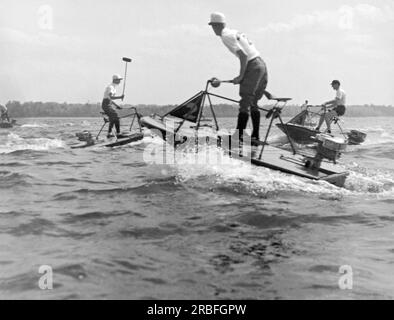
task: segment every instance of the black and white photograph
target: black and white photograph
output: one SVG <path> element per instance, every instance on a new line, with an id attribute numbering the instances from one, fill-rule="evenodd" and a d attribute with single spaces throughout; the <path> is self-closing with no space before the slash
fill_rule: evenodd
<path id="1" fill-rule="evenodd" d="M 247 301 L 288 300 L 394 300 L 394 0 L 116 0 L 112 1 L 74 0 L 0 0 L 0 300 L 114 300 L 149 301 L 142 313 L 148 318 L 206 318 L 210 316 L 245 316 L 248 311 Z M 195 301 L 186 308 L 179 301 Z M 160 305 L 160 301 L 172 301 L 171 306 Z"/>

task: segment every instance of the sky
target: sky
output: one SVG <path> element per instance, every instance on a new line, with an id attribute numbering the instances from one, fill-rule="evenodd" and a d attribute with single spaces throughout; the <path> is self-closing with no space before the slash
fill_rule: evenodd
<path id="1" fill-rule="evenodd" d="M 124 74 L 123 56 L 133 58 L 128 74 L 125 103 L 134 104 L 179 104 L 204 88 L 207 79 L 214 77 L 225 80 L 232 79 L 239 74 L 239 61 L 228 50 L 208 25 L 210 14 L 218 10 L 226 15 L 228 27 L 244 33 L 253 41 L 267 64 L 269 75 L 268 90 L 277 96 L 291 97 L 296 105 L 308 100 L 312 104 L 319 104 L 333 98 L 334 94 L 329 82 L 338 78 L 347 94 L 348 104 L 373 104 L 394 105 L 394 0 L 213 0 L 115 0 L 111 1 L 75 0 L 0 0 L 0 103 L 11 101 L 99 102 L 114 73 Z M 223 85 L 214 92 L 238 99 L 238 87 L 231 84 Z"/>

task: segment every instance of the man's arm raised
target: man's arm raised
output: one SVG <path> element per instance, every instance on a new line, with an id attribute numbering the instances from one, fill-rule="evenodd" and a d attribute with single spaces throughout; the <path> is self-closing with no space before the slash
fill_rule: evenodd
<path id="1" fill-rule="evenodd" d="M 120 95 L 122 96 L 111 96 L 111 100 L 117 100 L 122 99 L 123 100 L 124 99 L 124 95 Z"/>

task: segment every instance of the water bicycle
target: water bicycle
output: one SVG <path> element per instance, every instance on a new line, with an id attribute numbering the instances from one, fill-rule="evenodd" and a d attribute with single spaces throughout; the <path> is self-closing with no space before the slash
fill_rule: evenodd
<path id="1" fill-rule="evenodd" d="M 130 118 L 131 120 L 130 126 L 127 125 L 128 129 L 127 131 L 123 131 L 120 135 L 116 133 L 115 128 L 109 137 L 101 138 L 100 137 L 104 129 L 109 123 L 110 121 L 108 117 L 104 112 L 99 112 L 103 117 L 103 124 L 97 135 L 94 136 L 90 131 L 85 130 L 76 134 L 77 139 L 78 137 L 79 142 L 69 146 L 73 149 L 77 149 L 90 147 L 94 146 L 99 147 L 116 147 L 125 145 L 134 142 L 141 140 L 144 136 L 142 132 L 142 128 L 140 122 L 141 115 L 137 111 L 136 107 L 126 108 L 122 108 L 112 102 L 118 109 L 131 110 L 131 113 L 118 118 L 123 119 Z M 125 64 L 125 70 L 123 87 L 122 96 L 123 96 L 122 101 L 123 101 L 125 90 L 126 84 L 128 63 L 129 63 L 133 60 L 127 57 L 123 57 L 122 60 Z M 133 129 L 134 122 L 138 125 L 137 129 Z"/>
<path id="2" fill-rule="evenodd" d="M 13 119 L 9 121 L 0 120 L 0 128 L 5 129 L 12 128 L 16 125 L 16 121 L 17 120 Z"/>
<path id="3" fill-rule="evenodd" d="M 103 111 L 99 113 L 103 116 L 103 124 L 100 129 L 98 133 L 94 135 L 89 131 L 85 130 L 81 132 L 76 133 L 76 137 L 78 138 L 79 142 L 69 146 L 73 149 L 77 149 L 90 147 L 94 146 L 99 147 L 116 147 L 124 145 L 141 140 L 144 136 L 142 132 L 142 128 L 140 122 L 141 115 L 137 111 L 135 107 L 127 108 L 132 112 L 118 119 L 131 119 L 130 125 L 126 125 L 128 129 L 126 131 L 122 131 L 120 135 L 117 135 L 114 128 L 111 137 L 107 137 L 101 138 L 103 132 L 105 127 L 109 124 L 109 120 Z M 138 128 L 133 127 L 135 123 Z"/>
<path id="4" fill-rule="evenodd" d="M 280 130 L 291 137 L 296 143 L 303 144 L 310 144 L 316 142 L 316 136 L 322 133 L 315 129 L 320 118 L 323 115 L 328 111 L 326 107 L 322 106 L 317 106 L 309 105 L 307 100 L 306 102 L 301 108 L 301 112 L 285 124 L 279 123 L 276 125 Z M 358 145 L 364 142 L 367 135 L 359 130 L 352 130 L 345 133 L 340 124 L 340 120 L 338 117 L 334 117 L 331 122 L 338 126 L 342 135 L 346 140 L 349 145 Z M 317 109 L 321 109 L 317 111 L 312 111 L 313 109 Z"/>
<path id="5" fill-rule="evenodd" d="M 215 139 L 215 144 L 231 157 L 247 161 L 256 166 L 260 166 L 316 181 L 325 181 L 342 188 L 349 172 L 337 170 L 337 162 L 341 155 L 346 149 L 347 143 L 344 139 L 335 138 L 325 134 L 317 134 L 314 141 L 317 145 L 315 149 L 305 151 L 297 148 L 282 119 L 281 112 L 291 98 L 282 98 L 270 97 L 274 104 L 268 108 L 258 108 L 266 113 L 266 118 L 269 122 L 264 140 L 251 143 L 247 137 L 238 141 L 231 135 L 220 130 L 211 97 L 217 98 L 239 104 L 239 101 L 215 94 L 209 91 L 210 87 L 217 88 L 223 83 L 232 83 L 228 80 L 223 81 L 213 78 L 207 81 L 205 89 L 201 91 L 185 102 L 162 116 L 155 114 L 141 118 L 140 122 L 142 126 L 158 132 L 165 140 L 173 142 L 175 147 L 186 143 L 188 139 L 205 134 L 207 139 Z M 291 147 L 291 151 L 268 144 L 268 140 L 274 121 L 278 121 L 283 127 Z M 204 111 L 208 107 L 213 119 L 204 118 Z M 198 138 L 193 140 L 197 147 L 202 139 Z"/>

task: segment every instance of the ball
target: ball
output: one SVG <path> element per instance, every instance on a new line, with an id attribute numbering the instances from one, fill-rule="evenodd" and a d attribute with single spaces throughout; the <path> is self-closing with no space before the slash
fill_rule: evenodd
<path id="1" fill-rule="evenodd" d="M 216 88 L 220 86 L 221 83 L 219 79 L 215 78 L 213 78 L 212 77 L 211 82 L 212 87 Z"/>

